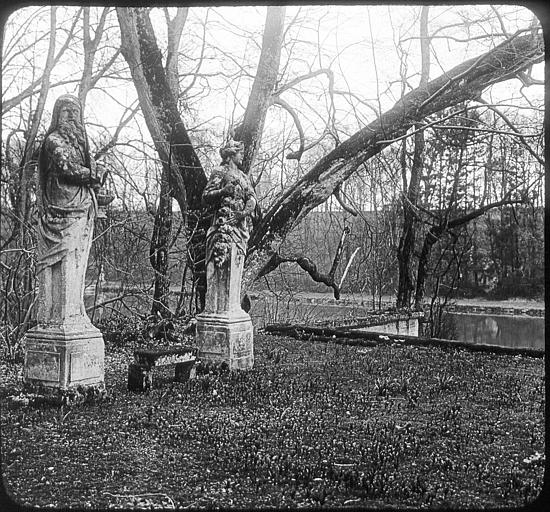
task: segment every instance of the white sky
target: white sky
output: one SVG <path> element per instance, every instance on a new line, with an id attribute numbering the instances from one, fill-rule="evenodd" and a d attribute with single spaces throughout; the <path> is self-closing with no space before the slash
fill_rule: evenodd
<path id="1" fill-rule="evenodd" d="M 287 34 L 281 62 L 281 85 L 298 76 L 321 67 L 330 67 L 335 75 L 335 89 L 345 91 L 350 90 L 369 104 L 370 108 L 355 102 L 355 110 L 349 106 L 349 98 L 336 96 L 336 120 L 342 139 L 374 119 L 372 108 L 383 111 L 391 107 L 401 94 L 401 71 L 406 75 L 409 87 L 417 87 L 420 58 L 418 35 L 420 6 L 340 6 L 287 6 L 286 21 L 297 20 Z M 195 114 L 182 113 L 190 126 L 199 125 L 212 148 L 206 153 L 216 165 L 218 147 L 230 123 L 242 115 L 253 77 L 232 80 L 213 76 L 220 71 L 235 72 L 236 64 L 226 56 L 231 53 L 236 63 L 244 64 L 252 76 L 255 72 L 265 17 L 266 7 L 228 7 L 221 8 L 191 7 L 182 39 L 180 73 L 194 70 L 202 41 L 203 23 L 208 15 L 206 58 L 200 71 L 211 76 L 198 80 L 191 92 L 201 96 L 190 101 Z M 447 39 L 432 39 L 431 79 L 466 59 L 488 51 L 491 40 L 478 39 L 466 44 L 457 40 L 501 30 L 500 24 L 492 9 L 487 5 L 435 6 L 430 9 L 429 31 Z M 101 80 L 98 85 L 105 90 L 93 90 L 88 97 L 85 114 L 91 134 L 95 124 L 115 128 L 124 108 L 136 100 L 133 84 L 119 80 Z M 315 140 L 324 129 L 323 119 L 328 107 L 323 91 L 327 88 L 327 77 L 320 76 L 301 84 L 302 93 L 287 91 L 281 96 L 299 111 L 308 140 Z M 23 52 L 3 68 L 3 99 L 13 97 L 26 87 L 44 63 L 47 44 L 46 38 L 37 45 L 35 53 Z M 78 78 L 82 67 L 81 48 L 76 44 L 53 71 L 52 82 Z M 528 26 L 533 16 L 529 10 L 519 6 L 499 6 L 498 10 L 510 34 Z M 4 59 L 14 54 L 16 48 L 8 47 L 36 8 L 30 7 L 12 14 L 8 23 L 3 52 Z M 275 107 L 270 110 L 268 129 L 279 131 L 284 125 L 287 135 L 288 148 L 297 148 L 296 132 L 288 115 Z M 34 41 L 49 29 L 49 7 L 42 7 L 42 15 L 25 27 L 27 41 Z M 518 81 L 493 88 L 492 100 L 512 98 L 518 104 L 526 104 L 526 99 L 519 94 Z M 58 10 L 58 36 L 60 44 L 77 8 L 69 7 Z M 49 114 L 56 97 L 66 92 L 75 93 L 76 83 L 50 89 L 46 105 L 45 124 L 49 124 Z M 140 116 L 124 133 L 127 138 L 148 138 L 148 132 Z M 22 124 L 20 112 L 15 109 L 2 118 L 3 133 Z M 152 15 L 160 44 L 163 48 L 165 26 L 162 12 L 156 9 Z M 117 45 L 119 36 L 116 15 L 112 12 L 106 45 Z M 522 90 L 528 100 L 543 104 L 543 87 L 532 87 Z M 406 55 L 406 70 L 402 66 L 397 45 Z M 543 64 L 535 69 L 536 78 L 543 79 Z M 125 68 L 126 62 L 120 56 L 116 68 Z M 462 23 L 465 18 L 472 20 L 466 32 Z M 97 19 L 99 10 L 92 9 L 92 19 Z M 182 86 L 188 86 L 190 79 L 183 79 Z M 289 161 L 280 165 L 293 166 Z M 110 54 L 107 47 L 104 59 Z M 203 155 L 203 164 L 209 164 Z M 216 47 L 223 49 L 225 56 Z"/>

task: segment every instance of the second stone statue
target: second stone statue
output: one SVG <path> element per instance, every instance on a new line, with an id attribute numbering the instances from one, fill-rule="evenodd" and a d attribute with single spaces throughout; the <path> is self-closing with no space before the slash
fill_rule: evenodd
<path id="1" fill-rule="evenodd" d="M 253 329 L 250 317 L 241 307 L 240 298 L 242 274 L 248 241 L 256 209 L 257 199 L 249 176 L 242 167 L 243 143 L 230 140 L 220 151 L 222 162 L 212 173 L 203 194 L 203 201 L 212 211 L 213 219 L 207 234 L 206 247 L 207 288 L 204 312 L 197 316 L 197 343 L 201 360 L 207 363 L 227 363 L 230 369 L 244 369 L 253 367 Z"/>

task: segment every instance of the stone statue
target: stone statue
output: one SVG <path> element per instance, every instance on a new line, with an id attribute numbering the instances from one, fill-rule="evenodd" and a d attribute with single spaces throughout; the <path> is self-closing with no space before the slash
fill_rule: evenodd
<path id="1" fill-rule="evenodd" d="M 257 203 L 256 195 L 249 176 L 242 168 L 243 147 L 242 143 L 231 140 L 219 151 L 222 158 L 221 165 L 214 169 L 203 193 L 203 201 L 214 210 L 213 221 L 208 231 L 206 241 L 207 289 L 205 311 L 216 313 L 232 310 L 240 309 L 240 294 L 242 271 L 254 215 Z M 235 270 L 234 281 L 234 294 L 226 293 L 230 268 Z"/>
<path id="2" fill-rule="evenodd" d="M 38 323 L 90 322 L 84 309 L 84 281 L 93 232 L 94 220 L 97 210 L 96 192 L 101 184 L 105 172 L 91 159 L 79 100 L 71 95 L 64 95 L 57 99 L 54 107 L 52 121 L 41 147 L 39 161 L 39 175 L 41 195 L 41 212 L 39 224 L 39 248 L 37 270 L 39 274 L 48 270 L 54 274 L 59 273 L 58 279 L 53 279 L 44 301 L 39 304 Z M 61 294 L 67 300 L 57 300 Z M 54 289 L 58 285 L 62 286 L 63 290 Z"/>
<path id="3" fill-rule="evenodd" d="M 84 306 L 85 275 L 93 234 L 94 220 L 97 210 L 96 192 L 102 184 L 105 172 L 91 157 L 83 119 L 82 107 L 78 99 L 71 95 L 62 95 L 55 103 L 50 127 L 45 135 L 39 154 L 40 215 L 38 231 L 37 277 L 39 281 L 37 327 L 29 331 L 26 337 L 25 382 L 30 385 L 60 389 L 91 384 L 103 387 L 103 339 L 100 332 L 91 323 Z"/>
<path id="4" fill-rule="evenodd" d="M 250 233 L 257 208 L 257 198 L 250 178 L 242 167 L 243 143 L 231 140 L 219 151 L 222 158 L 220 166 L 214 169 L 203 192 L 203 201 L 213 212 L 213 219 L 206 238 L 206 258 L 207 288 L 204 312 L 197 316 L 197 343 L 199 347 L 199 356 L 204 362 L 225 363 L 231 368 L 242 369 L 253 367 L 253 330 L 250 317 L 241 307 L 240 296 L 243 267 Z"/>

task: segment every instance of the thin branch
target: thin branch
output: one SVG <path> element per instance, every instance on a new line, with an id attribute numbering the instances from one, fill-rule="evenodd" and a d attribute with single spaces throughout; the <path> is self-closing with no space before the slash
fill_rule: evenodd
<path id="1" fill-rule="evenodd" d="M 545 160 L 538 155 L 531 147 L 525 139 L 526 135 L 520 133 L 512 122 L 508 118 L 506 115 L 497 108 L 491 105 L 487 102 L 480 98 L 478 101 L 494 112 L 501 117 L 504 121 L 513 131 L 513 133 L 508 133 L 511 135 L 517 136 L 532 156 L 543 166 L 545 165 Z M 530 135 L 534 137 L 539 135 Z"/>
<path id="2" fill-rule="evenodd" d="M 354 259 L 361 247 L 357 247 L 352 254 L 345 268 L 341 278 L 340 280 L 339 287 L 341 289 L 343 283 L 346 277 Z"/>
<path id="3" fill-rule="evenodd" d="M 125 112 L 119 122 L 114 134 L 109 141 L 100 148 L 94 155 L 94 160 L 98 160 L 102 156 L 104 155 L 117 144 L 118 138 L 122 129 L 128 125 L 128 124 L 135 116 L 140 109 L 139 102 L 131 111 L 129 115 L 124 119 Z"/>
<path id="4" fill-rule="evenodd" d="M 35 93 L 35 88 L 43 83 L 44 78 L 44 74 L 35 80 L 23 91 L 14 97 L 2 102 L 2 114 L 5 115 L 10 110 L 21 103 L 25 99 Z M 69 44 L 73 37 L 73 33 L 83 8 L 80 9 L 75 16 L 71 27 L 64 43 L 53 60 L 53 66 L 55 66 L 69 45 Z"/>
<path id="5" fill-rule="evenodd" d="M 289 113 L 293 119 L 295 125 L 297 129 L 299 135 L 300 143 L 299 149 L 288 154 L 286 158 L 300 160 L 302 155 L 305 150 L 305 138 L 303 128 L 301 124 L 300 120 L 296 112 L 289 103 L 282 99 L 275 96 L 272 103 L 281 107 Z"/>
<path id="6" fill-rule="evenodd" d="M 321 74 L 326 74 L 330 81 L 334 79 L 332 70 L 323 68 L 300 76 L 292 80 L 275 91 L 273 92 L 273 96 L 279 96 L 285 91 L 293 87 L 299 83 L 308 79 L 312 78 Z"/>
<path id="7" fill-rule="evenodd" d="M 356 210 L 351 206 L 346 204 L 341 196 L 341 184 L 340 184 L 335 188 L 334 193 L 334 197 L 335 197 L 337 201 L 345 211 L 349 213 L 353 216 L 357 216 L 358 214 L 357 210 Z"/>

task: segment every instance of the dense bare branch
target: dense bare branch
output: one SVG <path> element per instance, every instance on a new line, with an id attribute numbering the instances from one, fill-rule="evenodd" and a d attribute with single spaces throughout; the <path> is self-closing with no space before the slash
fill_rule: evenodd
<path id="1" fill-rule="evenodd" d="M 251 238 L 249 252 L 249 273 L 246 279 L 252 279 L 271 256 L 272 252 L 282 241 L 288 232 L 310 211 L 329 197 L 338 185 L 354 174 L 358 167 L 387 146 L 384 141 L 403 136 L 410 127 L 432 114 L 464 102 L 478 99 L 483 91 L 492 84 L 512 78 L 520 71 L 544 59 L 544 45 L 541 33 L 534 36 L 528 35 L 520 36 L 506 41 L 482 55 L 466 61 L 426 85 L 410 92 L 377 119 L 345 141 L 323 158 L 305 175 L 296 182 L 266 214 Z"/>
<path id="2" fill-rule="evenodd" d="M 37 78 L 21 92 L 15 96 L 2 102 L 2 114 L 4 115 L 13 108 L 19 105 L 22 101 L 36 93 L 36 89 L 38 86 L 42 86 L 45 76 L 46 71 L 45 69 L 43 75 Z M 75 16 L 72 24 L 66 39 L 53 59 L 51 64 L 52 68 L 57 64 L 73 39 L 74 34 L 74 30 L 80 17 L 80 13 L 82 12 L 82 7 Z M 49 73 L 51 76 L 51 69 Z"/>

